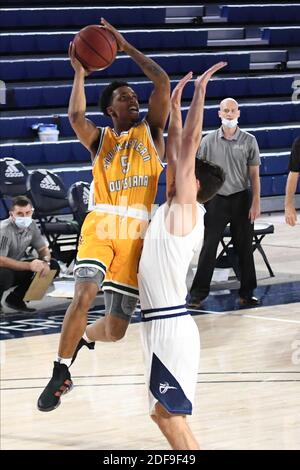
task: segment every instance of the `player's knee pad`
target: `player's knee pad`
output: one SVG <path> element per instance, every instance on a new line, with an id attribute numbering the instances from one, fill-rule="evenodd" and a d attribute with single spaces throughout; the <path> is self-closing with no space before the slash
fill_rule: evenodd
<path id="1" fill-rule="evenodd" d="M 131 318 L 135 310 L 138 299 L 134 297 L 128 295 L 113 291 L 105 291 L 104 294 L 105 305 L 106 309 L 106 313 L 121 318 L 125 320 L 130 321 Z"/>
<path id="2" fill-rule="evenodd" d="M 88 282 L 92 282 L 97 284 L 99 290 L 101 288 L 104 276 L 102 272 L 98 268 L 94 267 L 78 267 L 74 272 L 74 276 L 76 284 L 77 283 Z"/>

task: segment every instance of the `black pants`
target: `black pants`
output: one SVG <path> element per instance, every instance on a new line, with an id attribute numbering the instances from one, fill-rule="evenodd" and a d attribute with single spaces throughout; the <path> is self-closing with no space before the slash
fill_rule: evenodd
<path id="1" fill-rule="evenodd" d="M 252 244 L 254 229 L 254 224 L 251 223 L 248 217 L 249 211 L 251 204 L 251 195 L 249 191 L 244 191 L 228 196 L 223 196 L 217 195 L 205 205 L 206 211 L 204 219 L 205 226 L 203 246 L 199 258 L 197 271 L 190 292 L 192 299 L 198 300 L 202 300 L 208 296 L 212 277 L 215 265 L 218 246 L 226 226 L 229 222 L 233 241 L 233 245 L 238 257 L 241 280 L 239 295 L 242 297 L 252 296 L 254 290 L 257 286 Z"/>
<path id="2" fill-rule="evenodd" d="M 11 293 L 16 301 L 23 300 L 24 296 L 30 285 L 32 280 L 35 273 L 31 271 L 18 271 L 7 268 L 0 268 L 0 302 L 4 292 L 14 286 L 15 288 L 12 293 Z M 57 271 L 56 277 L 59 272 L 59 265 L 55 259 L 51 259 L 50 264 L 50 268 L 58 270 Z"/>
<path id="3" fill-rule="evenodd" d="M 4 291 L 14 286 L 16 286 L 13 292 L 13 295 L 16 300 L 22 300 L 31 283 L 33 277 L 35 273 L 31 271 L 15 271 L 8 268 L 0 268 L 0 301 Z"/>

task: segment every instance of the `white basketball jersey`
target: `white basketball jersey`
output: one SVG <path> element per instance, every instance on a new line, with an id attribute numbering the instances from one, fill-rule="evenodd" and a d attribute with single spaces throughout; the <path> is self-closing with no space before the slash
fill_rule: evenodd
<path id="1" fill-rule="evenodd" d="M 186 277 L 191 260 L 200 243 L 202 244 L 204 232 L 204 218 L 205 210 L 202 205 L 197 204 L 197 221 L 192 231 L 187 236 L 177 236 L 170 234 L 166 227 L 165 220 L 166 214 L 169 208 L 166 203 L 159 207 L 150 224 L 145 237 L 138 273 L 140 302 L 142 311 L 153 310 L 157 312 L 149 312 L 149 316 L 154 317 L 164 313 L 167 314 L 179 314 L 185 311 L 186 298 L 187 292 L 186 281 Z M 171 307 L 175 307 L 173 311 Z"/>

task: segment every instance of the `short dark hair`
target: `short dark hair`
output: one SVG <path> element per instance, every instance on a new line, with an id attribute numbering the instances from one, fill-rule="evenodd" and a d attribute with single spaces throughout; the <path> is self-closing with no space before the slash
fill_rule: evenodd
<path id="1" fill-rule="evenodd" d="M 101 95 L 99 103 L 100 103 L 100 108 L 103 113 L 107 116 L 108 116 L 107 109 L 111 104 L 112 100 L 112 95 L 114 91 L 115 90 L 120 87 L 126 86 L 130 86 L 127 82 L 123 81 L 114 81 L 108 85 L 103 91 Z"/>
<path id="2" fill-rule="evenodd" d="M 200 183 L 200 188 L 197 194 L 197 198 L 198 202 L 204 203 L 213 197 L 221 187 L 225 180 L 225 173 L 221 167 L 209 161 L 196 158 L 195 171 L 196 178 Z"/>
<path id="3" fill-rule="evenodd" d="M 15 206 L 26 207 L 28 204 L 32 206 L 32 203 L 30 199 L 26 196 L 17 196 L 12 199 L 11 211 Z"/>

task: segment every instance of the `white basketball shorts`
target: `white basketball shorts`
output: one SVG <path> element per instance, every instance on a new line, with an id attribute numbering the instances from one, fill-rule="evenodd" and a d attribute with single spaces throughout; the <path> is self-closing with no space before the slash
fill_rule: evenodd
<path id="1" fill-rule="evenodd" d="M 189 313 L 167 318 L 152 319 L 148 321 L 142 317 L 141 334 L 144 353 L 146 383 L 148 388 L 149 396 L 149 409 L 151 415 L 154 411 L 155 404 L 158 402 L 170 413 L 175 414 L 192 414 L 192 410 L 197 380 L 200 356 L 200 337 L 197 325 Z"/>

